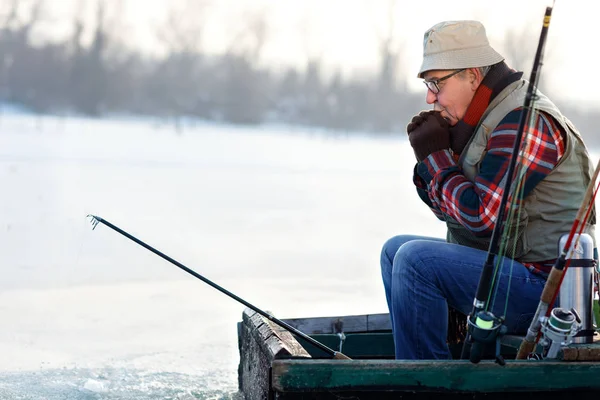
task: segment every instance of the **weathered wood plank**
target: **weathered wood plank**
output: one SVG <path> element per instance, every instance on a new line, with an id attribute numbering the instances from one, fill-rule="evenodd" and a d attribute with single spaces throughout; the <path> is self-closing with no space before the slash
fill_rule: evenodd
<path id="1" fill-rule="evenodd" d="M 562 355 L 561 359 L 564 361 L 600 361 L 600 347 L 596 344 L 589 344 L 587 345 L 581 345 L 569 347 L 566 347 L 561 350 Z"/>
<path id="2" fill-rule="evenodd" d="M 325 334 L 343 332 L 366 332 L 384 330 L 391 330 L 391 324 L 388 313 L 384 314 L 378 314 L 360 315 L 333 317 L 321 317 L 284 319 L 282 320 L 304 333 L 309 334 Z"/>
<path id="3" fill-rule="evenodd" d="M 296 339 L 294 335 L 284 328 L 281 327 L 273 322 L 269 320 L 265 319 L 265 321 L 270 327 L 273 333 L 277 336 L 280 341 L 281 345 L 286 348 L 287 352 L 287 357 L 282 354 L 277 354 L 274 358 L 311 358 L 311 356 L 306 350 Z"/>
<path id="4" fill-rule="evenodd" d="M 281 358 L 297 358 L 302 357 L 309 358 L 310 356 L 295 339 L 292 335 L 286 332 L 280 332 L 278 327 L 265 318 L 249 309 L 243 311 L 242 321 L 238 326 L 238 335 L 240 359 L 238 370 L 238 385 L 240 390 L 245 396 L 246 400 L 263 400 L 269 397 L 270 381 L 269 377 L 271 364 L 274 359 Z"/>
<path id="5" fill-rule="evenodd" d="M 248 319 L 244 319 L 238 326 L 239 335 L 238 340 L 240 360 L 238 367 L 238 384 L 240 392 L 244 394 L 246 400 L 259 400 L 267 398 L 270 388 L 270 384 L 269 373 L 272 359 L 263 353 L 263 344 L 257 341 L 256 335 L 253 331 L 254 327 L 250 324 Z"/>
<path id="6" fill-rule="evenodd" d="M 467 360 L 441 361 L 364 360 L 313 360 L 309 361 L 279 360 L 272 363 L 272 387 L 275 392 L 296 392 L 320 390 L 331 392 L 379 390 L 438 392 L 504 392 L 541 391 L 591 389 L 600 391 L 600 363 L 533 361 L 508 361 L 504 367 L 489 361 L 473 364 Z"/>
<path id="7" fill-rule="evenodd" d="M 310 354 L 302 347 L 291 333 L 259 314 L 250 309 L 245 309 L 243 315 L 243 319 L 250 332 L 253 334 L 256 341 L 262 348 L 262 350 L 270 360 L 281 358 L 310 358 Z"/>

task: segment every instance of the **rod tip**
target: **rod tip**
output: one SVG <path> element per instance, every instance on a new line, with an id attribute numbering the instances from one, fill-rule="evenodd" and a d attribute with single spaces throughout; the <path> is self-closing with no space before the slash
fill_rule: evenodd
<path id="1" fill-rule="evenodd" d="M 90 218 L 90 221 L 92 225 L 92 230 L 94 230 L 98 224 L 102 219 L 99 217 L 92 214 L 88 214 L 86 218 Z"/>

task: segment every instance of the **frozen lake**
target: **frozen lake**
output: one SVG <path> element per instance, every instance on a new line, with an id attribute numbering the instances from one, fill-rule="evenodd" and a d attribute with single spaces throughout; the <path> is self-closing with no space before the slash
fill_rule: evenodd
<path id="1" fill-rule="evenodd" d="M 245 307 L 105 226 L 92 230 L 87 214 L 98 215 L 257 306 L 282 318 L 387 312 L 378 266 L 380 247 L 388 237 L 401 232 L 442 236 L 445 229 L 419 200 L 412 186 L 413 155 L 401 132 L 396 137 L 338 136 L 308 129 L 283 127 L 249 128 L 202 124 L 176 134 L 171 126 L 162 126 L 147 120 L 103 120 L 5 115 L 0 120 L 0 307 L 0 399 L 219 399 L 235 396 L 238 356 L 236 326 Z"/>

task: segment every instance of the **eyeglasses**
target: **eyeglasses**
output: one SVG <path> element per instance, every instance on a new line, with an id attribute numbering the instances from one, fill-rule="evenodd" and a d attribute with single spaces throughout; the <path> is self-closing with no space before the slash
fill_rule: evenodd
<path id="1" fill-rule="evenodd" d="M 425 80 L 423 81 L 424 83 L 430 91 L 434 94 L 438 94 L 440 91 L 439 83 L 450 78 L 451 77 L 465 70 L 466 69 L 460 69 L 440 78 L 436 80 L 427 81 Z"/>

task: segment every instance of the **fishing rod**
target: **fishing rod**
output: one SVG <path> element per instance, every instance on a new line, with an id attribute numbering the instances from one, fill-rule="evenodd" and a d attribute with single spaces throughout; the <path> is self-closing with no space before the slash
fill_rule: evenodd
<path id="1" fill-rule="evenodd" d="M 334 359 L 350 359 L 349 357 L 326 346 L 281 320 L 262 310 L 236 295 L 201 275 L 165 254 L 147 244 L 104 219 L 100 217 L 90 214 L 92 226 L 94 230 L 100 222 L 117 232 L 180 268 L 186 272 L 199 279 L 233 299 L 237 301 L 290 332 L 302 338 L 311 344 L 333 356 Z"/>
<path id="2" fill-rule="evenodd" d="M 460 358 L 465 359 L 468 351 L 471 363 L 478 363 L 481 359 L 486 346 L 492 344 L 496 347 L 495 361 L 502 366 L 506 363 L 500 353 L 499 337 L 507 332 L 507 328 L 503 323 L 505 318 L 495 316 L 487 307 L 487 301 L 492 287 L 494 271 L 494 261 L 499 249 L 500 231 L 503 224 L 504 214 L 513 180 L 515 168 L 524 133 L 527 117 L 532 112 L 539 75 L 541 69 L 544 49 L 551 17 L 553 7 L 546 7 L 543 24 L 523 107 L 510 161 L 506 175 L 506 180 L 499 208 L 496 222 L 491 237 L 487 255 L 480 277 L 473 304 L 473 308 L 467 319 L 468 328 Z"/>
<path id="3" fill-rule="evenodd" d="M 598 191 L 598 186 L 594 191 L 594 187 L 600 171 L 600 160 L 595 169 L 571 229 L 559 256 L 555 262 L 544 286 L 536 312 L 528 329 L 527 333 L 523 339 L 517 353 L 516 359 L 526 359 L 528 355 L 532 353 L 539 340 L 542 321 L 542 316 L 547 318 L 556 299 L 565 274 L 571 260 L 566 258 L 572 248 L 577 248 L 578 241 L 585 226 L 591 215 L 595 197 Z M 577 237 L 574 244 L 572 242 L 577 232 Z"/>

